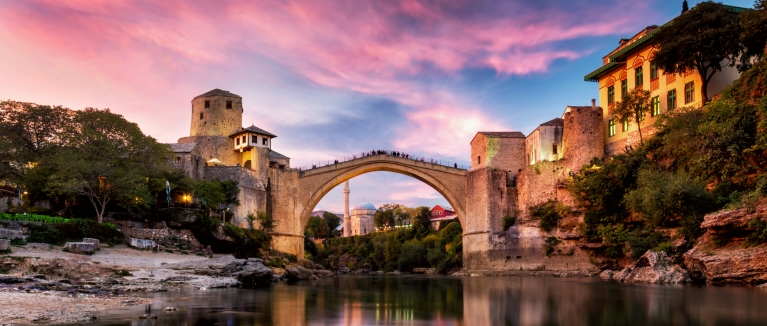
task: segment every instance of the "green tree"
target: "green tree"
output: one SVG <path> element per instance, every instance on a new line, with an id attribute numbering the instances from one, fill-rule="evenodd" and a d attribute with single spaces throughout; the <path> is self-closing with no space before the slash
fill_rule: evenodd
<path id="1" fill-rule="evenodd" d="M 377 228 L 385 228 L 389 229 L 395 225 L 395 219 L 394 210 L 392 209 L 379 208 L 379 209 L 374 216 L 374 223 Z"/>
<path id="2" fill-rule="evenodd" d="M 7 180 L 20 185 L 26 185 L 25 177 L 31 169 L 38 167 L 40 162 L 45 161 L 60 148 L 71 129 L 73 114 L 71 110 L 58 106 L 39 105 L 34 103 L 7 101 L 1 101 L 0 106 L 0 163 L 0 178 Z"/>
<path id="3" fill-rule="evenodd" d="M 739 40 L 743 47 L 739 61 L 739 70 L 744 71 L 751 67 L 754 60 L 758 61 L 763 58 L 765 49 L 767 46 L 767 0 L 756 0 L 754 6 L 754 10 L 750 10 L 740 13 L 739 17 L 739 21 L 741 32 Z"/>
<path id="4" fill-rule="evenodd" d="M 741 49 L 739 38 L 741 29 L 737 13 L 720 4 L 708 1 L 700 4 L 676 17 L 673 21 L 659 28 L 653 39 L 657 48 L 654 58 L 660 68 L 667 73 L 680 73 L 692 70 L 698 72 L 702 79 L 701 92 L 701 98 L 705 104 L 708 100 L 707 88 L 711 79 L 716 73 L 721 71 L 723 63 L 730 66 L 736 65 Z"/>
<path id="5" fill-rule="evenodd" d="M 431 213 L 428 207 L 422 207 L 416 211 L 416 215 L 412 217 L 412 224 L 413 236 L 418 239 L 424 238 L 426 236 L 431 233 Z"/>
<path id="6" fill-rule="evenodd" d="M 260 230 L 267 232 L 271 232 L 276 227 L 276 223 L 277 223 L 271 215 L 261 211 L 256 213 L 256 217 L 255 220 L 258 221 Z"/>
<path id="7" fill-rule="evenodd" d="M 206 180 L 202 179 L 195 182 L 193 194 L 200 206 L 208 211 L 208 216 L 212 216 L 213 212 L 219 210 L 219 204 L 225 202 L 227 199 L 220 182 L 218 179 L 212 180 Z"/>
<path id="8" fill-rule="evenodd" d="M 428 266 L 427 255 L 427 248 L 415 238 L 404 243 L 401 248 L 400 254 L 397 260 L 399 270 L 405 272 L 412 272 L 413 268 Z"/>
<path id="9" fill-rule="evenodd" d="M 694 179 L 683 173 L 672 174 L 667 172 L 661 172 L 650 170 L 642 170 L 637 181 L 638 187 L 625 195 L 625 204 L 630 210 L 637 213 L 654 227 L 664 227 L 675 226 L 686 221 L 691 220 L 695 224 L 700 224 L 705 214 L 713 210 L 715 201 L 713 196 L 705 190 L 705 183 Z M 693 232 L 687 240 L 691 240 L 697 237 Z M 693 219 L 685 219 L 690 216 Z"/>
<path id="10" fill-rule="evenodd" d="M 315 216 L 311 216 L 307 222 L 305 229 L 307 233 L 311 234 L 315 238 L 327 238 L 330 234 L 330 229 L 325 219 Z"/>
<path id="11" fill-rule="evenodd" d="M 628 94 L 623 97 L 621 101 L 615 102 L 612 114 L 613 118 L 617 121 L 627 121 L 629 124 L 636 123 L 640 137 L 640 143 L 643 143 L 643 139 L 641 127 L 644 117 L 650 112 L 652 103 L 650 92 L 640 88 L 633 88 Z"/>
<path id="12" fill-rule="evenodd" d="M 148 200 L 149 177 L 168 166 L 170 151 L 154 139 L 144 135 L 136 124 L 127 121 L 120 115 L 112 113 L 108 110 L 87 109 L 75 112 L 62 146 L 46 164 L 50 164 L 52 172 L 47 183 L 47 192 L 54 194 L 74 194 L 86 196 L 96 212 L 98 223 L 102 222 L 107 204 L 113 200 Z"/>
<path id="13" fill-rule="evenodd" d="M 328 212 L 324 212 L 322 217 L 326 222 L 331 231 L 336 229 L 341 223 L 341 219 L 336 215 L 332 213 Z"/>
<path id="14" fill-rule="evenodd" d="M 396 234 L 398 233 L 392 232 L 394 233 L 389 233 L 385 245 L 385 258 L 386 262 L 396 262 L 400 254 L 401 248 L 401 242 L 398 240 Z"/>

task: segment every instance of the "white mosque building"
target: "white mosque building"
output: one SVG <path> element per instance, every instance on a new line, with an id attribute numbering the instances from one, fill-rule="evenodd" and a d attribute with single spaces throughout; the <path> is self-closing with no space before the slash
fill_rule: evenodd
<path id="1" fill-rule="evenodd" d="M 351 235 L 362 235 L 375 232 L 374 216 L 376 213 L 376 207 L 371 203 L 367 202 L 363 202 L 356 205 L 351 211 Z"/>
<path id="2" fill-rule="evenodd" d="M 377 209 L 372 203 L 364 202 L 357 204 L 350 212 L 349 207 L 349 194 L 350 192 L 348 180 L 344 183 L 344 208 L 343 231 L 343 237 L 362 235 L 375 232 L 374 216 L 375 216 Z"/>

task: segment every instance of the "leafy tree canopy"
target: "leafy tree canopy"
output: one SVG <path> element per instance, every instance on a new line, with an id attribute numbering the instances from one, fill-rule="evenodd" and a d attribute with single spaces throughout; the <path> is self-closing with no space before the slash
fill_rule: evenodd
<path id="1" fill-rule="evenodd" d="M 707 1 L 700 4 L 676 17 L 673 21 L 659 29 L 654 37 L 654 41 L 658 49 L 654 56 L 655 63 L 667 73 L 680 73 L 692 70 L 697 71 L 702 77 L 701 96 L 704 103 L 708 101 L 707 87 L 713 76 L 722 70 L 723 65 L 735 66 L 742 50 L 742 46 L 738 37 L 742 30 L 737 14 L 718 3 Z"/>

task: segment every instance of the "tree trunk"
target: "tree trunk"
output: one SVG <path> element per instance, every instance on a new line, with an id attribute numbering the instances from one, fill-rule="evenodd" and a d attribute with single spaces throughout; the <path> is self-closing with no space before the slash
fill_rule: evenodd
<path id="1" fill-rule="evenodd" d="M 703 105 L 705 105 L 708 101 L 707 87 L 709 83 L 710 79 L 711 78 L 702 78 L 701 93 L 702 106 Z"/>

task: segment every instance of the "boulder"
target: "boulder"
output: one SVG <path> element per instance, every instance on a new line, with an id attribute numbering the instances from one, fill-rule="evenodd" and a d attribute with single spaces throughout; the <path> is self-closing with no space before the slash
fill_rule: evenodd
<path id="1" fill-rule="evenodd" d="M 731 230 L 735 230 L 748 229 L 747 223 L 757 216 L 761 216 L 767 214 L 767 205 L 761 204 L 756 207 L 753 211 L 746 209 L 740 209 L 721 211 L 705 215 L 704 220 L 701 224 L 701 228 L 706 230 L 710 233 L 722 233 Z"/>
<path id="2" fill-rule="evenodd" d="M 674 264 L 664 252 L 647 251 L 636 263 L 628 267 L 617 273 L 612 273 L 612 278 L 618 282 L 633 283 L 672 284 L 679 284 L 690 283 L 691 280 L 687 272 L 679 266 Z M 603 273 L 606 277 L 608 274 Z M 600 277 L 604 276 L 600 274 Z"/>
<path id="3" fill-rule="evenodd" d="M 261 262 L 249 262 L 243 266 L 241 270 L 231 275 L 236 277 L 238 281 L 247 286 L 250 285 L 250 286 L 261 283 L 271 282 L 273 278 L 273 273 L 272 269 L 266 266 Z"/>
<path id="4" fill-rule="evenodd" d="M 736 243 L 711 250 L 715 247 L 705 234 L 703 239 L 693 248 L 683 255 L 684 263 L 693 278 L 711 284 L 757 284 L 767 282 L 767 244 L 753 247 L 746 247 L 741 243 Z"/>
<path id="5" fill-rule="evenodd" d="M 0 228 L 0 238 L 5 239 L 12 240 L 21 239 L 25 239 L 25 237 L 22 232 L 23 231 L 4 228 Z"/>
<path id="6" fill-rule="evenodd" d="M 10 240 L 6 239 L 0 239 L 0 252 L 9 250 L 10 248 Z"/>
<path id="7" fill-rule="evenodd" d="M 350 268 L 343 266 L 339 268 L 337 270 L 339 274 L 346 274 L 350 272 L 351 271 Z"/>
<path id="8" fill-rule="evenodd" d="M 96 248 L 93 243 L 79 242 L 67 242 L 64 246 L 64 251 L 72 253 L 91 255 L 93 254 Z"/>
<path id="9" fill-rule="evenodd" d="M 149 249 L 153 248 L 157 246 L 155 242 L 152 240 L 141 239 L 133 238 L 129 238 L 129 245 L 136 248 L 143 249 Z"/>
<path id="10" fill-rule="evenodd" d="M 83 242 L 88 243 L 92 243 L 97 249 L 100 245 L 100 240 L 93 238 L 83 238 Z"/>
<path id="11" fill-rule="evenodd" d="M 612 280 L 613 278 L 614 271 L 608 269 L 603 271 L 598 275 L 601 279 L 606 280 Z"/>
<path id="12" fill-rule="evenodd" d="M 285 269 L 289 279 L 292 280 L 314 280 L 318 278 L 312 272 L 312 271 L 301 266 L 296 265 L 294 266 L 290 266 Z"/>
<path id="13" fill-rule="evenodd" d="M 767 213 L 767 203 L 762 202 L 754 208 L 723 211 L 706 215 L 701 226 L 707 232 L 699 238 L 695 246 L 683 255 L 684 264 L 693 279 L 711 284 L 759 284 L 767 282 L 767 244 L 749 246 L 745 245 L 745 237 L 752 231 L 748 225 L 751 220 L 764 217 Z M 727 239 L 724 244 L 722 239 Z"/>

